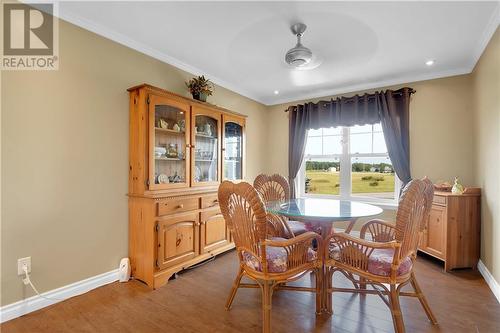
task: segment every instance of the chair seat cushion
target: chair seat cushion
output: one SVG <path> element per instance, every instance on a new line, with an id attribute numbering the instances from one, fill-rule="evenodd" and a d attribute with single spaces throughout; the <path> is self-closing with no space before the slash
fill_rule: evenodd
<path id="1" fill-rule="evenodd" d="M 311 231 L 316 233 L 321 234 L 321 226 L 317 225 L 312 225 L 314 224 L 308 222 L 304 224 L 307 231 Z"/>
<path id="2" fill-rule="evenodd" d="M 391 266 L 393 259 L 394 249 L 374 249 L 368 259 L 368 272 L 375 275 L 382 276 L 390 276 L 391 270 Z M 412 261 L 408 256 L 402 260 L 398 269 L 397 274 L 398 276 L 406 274 L 411 271 L 412 267 Z M 342 262 L 340 255 L 339 247 L 330 245 L 329 254 L 330 258 Z"/>
<path id="3" fill-rule="evenodd" d="M 297 236 L 304 233 L 308 231 L 305 224 L 301 222 L 297 221 L 296 221 L 291 220 L 287 221 L 288 225 L 295 236 Z"/>
<path id="4" fill-rule="evenodd" d="M 266 246 L 266 254 L 268 273 L 281 273 L 287 271 L 287 263 L 288 255 L 285 248 L 281 247 Z M 250 268 L 257 271 L 262 271 L 261 263 L 259 259 L 250 253 L 243 251 L 242 255 L 244 263 Z M 316 260 L 317 256 L 317 252 L 310 248 L 309 247 L 307 255 L 307 261 L 310 262 Z M 271 240 L 287 240 L 284 238 L 276 237 Z"/>

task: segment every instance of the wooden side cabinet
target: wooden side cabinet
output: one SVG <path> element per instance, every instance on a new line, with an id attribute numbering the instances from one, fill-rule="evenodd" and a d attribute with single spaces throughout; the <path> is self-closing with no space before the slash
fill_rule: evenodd
<path id="1" fill-rule="evenodd" d="M 455 195 L 449 192 L 435 192 L 432 207 L 423 232 L 419 247 L 419 250 L 432 256 L 444 261 L 446 271 L 458 268 L 471 268 L 476 269 L 480 253 L 480 192 L 478 188 L 474 193 L 469 194 Z"/>

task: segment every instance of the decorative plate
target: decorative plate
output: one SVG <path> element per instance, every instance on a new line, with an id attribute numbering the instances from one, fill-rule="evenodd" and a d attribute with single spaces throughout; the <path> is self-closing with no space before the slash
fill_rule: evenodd
<path id="1" fill-rule="evenodd" d="M 159 174 L 158 177 L 158 182 L 161 184 L 167 184 L 169 183 L 169 179 L 167 175 L 165 174 Z"/>

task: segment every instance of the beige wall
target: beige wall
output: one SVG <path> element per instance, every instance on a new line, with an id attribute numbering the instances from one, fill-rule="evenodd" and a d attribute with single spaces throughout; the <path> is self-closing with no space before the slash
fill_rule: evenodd
<path id="1" fill-rule="evenodd" d="M 166 64 L 69 24 L 60 22 L 60 70 L 44 72 L 3 72 L 1 80 L 2 130 L 2 240 L 1 304 L 7 304 L 32 295 L 17 276 L 17 258 L 32 256 L 33 280 L 42 292 L 117 268 L 120 258 L 127 256 L 128 232 L 127 200 L 128 170 L 128 102 L 127 88 L 145 82 L 188 96 L 184 83 L 191 75 Z M 222 88 L 216 86 L 215 95 L 208 101 L 249 116 L 247 122 L 248 149 L 247 154 L 247 177 L 252 180 L 265 167 L 265 136 L 265 106 Z"/>
<path id="2" fill-rule="evenodd" d="M 445 180 L 452 181 L 454 176 L 459 176 L 465 185 L 474 185 L 472 156 L 474 151 L 473 130 L 472 124 L 473 118 L 471 84 L 471 75 L 464 75 L 440 79 L 410 83 L 404 85 L 382 88 L 389 88 L 396 89 L 403 86 L 409 86 L 415 89 L 416 93 L 411 97 L 410 112 L 410 153 L 411 169 L 413 177 L 422 177 L 426 175 L 435 182 Z M 266 170 L 288 174 L 287 154 L 288 140 L 288 116 L 284 111 L 288 105 L 302 104 L 303 100 L 291 103 L 276 105 L 269 108 L 269 159 Z M 325 100 L 333 96 L 312 100 L 312 101 Z"/>
<path id="3" fill-rule="evenodd" d="M 499 175 L 500 161 L 500 29 L 498 29 L 480 59 L 473 72 L 474 110 L 476 118 L 475 128 L 476 146 L 474 157 L 476 164 L 476 183 L 483 188 L 482 203 L 482 236 L 481 259 L 497 281 L 500 282 L 500 179 Z"/>

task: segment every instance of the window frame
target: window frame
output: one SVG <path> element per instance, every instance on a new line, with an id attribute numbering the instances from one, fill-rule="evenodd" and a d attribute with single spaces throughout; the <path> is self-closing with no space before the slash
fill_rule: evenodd
<path id="1" fill-rule="evenodd" d="M 300 197 L 329 198 L 344 200 L 356 201 L 374 204 L 391 209 L 397 207 L 400 187 L 401 188 L 402 183 L 394 172 L 395 178 L 394 195 L 394 199 L 376 198 L 370 196 L 356 195 L 352 195 L 352 158 L 375 157 L 389 157 L 387 153 L 350 153 L 350 127 L 341 127 L 341 138 L 342 154 L 316 155 L 305 155 L 301 164 L 296 181 L 296 189 Z M 329 161 L 333 161 L 336 159 L 340 160 L 340 170 L 339 179 L 340 189 L 338 195 L 330 194 L 321 194 L 305 193 L 305 165 L 307 160 L 311 160 L 318 161 L 322 160 Z M 374 132 L 372 126 L 372 152 L 373 150 L 373 140 Z M 308 135 L 306 133 L 306 144 L 307 146 Z M 349 170 L 346 172 L 342 170 Z"/>

